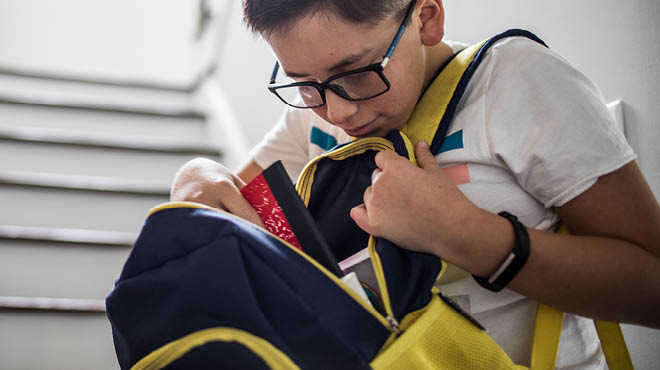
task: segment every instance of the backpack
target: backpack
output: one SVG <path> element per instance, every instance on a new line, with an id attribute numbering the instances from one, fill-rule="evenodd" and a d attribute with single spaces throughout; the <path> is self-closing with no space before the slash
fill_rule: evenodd
<path id="1" fill-rule="evenodd" d="M 267 231 L 223 211 L 192 203 L 167 203 L 151 210 L 138 239 L 106 303 L 118 360 L 122 369 L 209 369 L 213 368 L 342 369 L 508 369 L 525 368 L 515 364 L 474 319 L 439 293 L 434 284 L 446 268 L 446 264 L 435 256 L 405 250 L 386 240 L 367 235 L 351 221 L 347 210 L 360 203 L 375 166 L 373 158 L 378 151 L 391 150 L 415 162 L 412 142 L 425 138 L 434 154 L 441 147 L 457 105 L 472 75 L 490 46 L 503 37 L 524 36 L 542 43 L 536 36 L 522 30 L 511 30 L 460 52 L 445 66 L 416 107 L 406 129 L 392 132 L 385 138 L 364 138 L 336 147 L 308 163 L 298 179 L 296 189 L 336 255 L 345 256 L 367 247 L 383 305 L 369 305 L 329 270 L 297 248 Z M 561 312 L 539 304 L 531 369 L 553 369 L 561 329 Z M 627 353 L 616 358 L 625 363 Z"/>

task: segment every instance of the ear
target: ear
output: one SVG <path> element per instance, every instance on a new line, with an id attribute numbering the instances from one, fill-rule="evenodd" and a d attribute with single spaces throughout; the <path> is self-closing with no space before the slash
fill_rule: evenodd
<path id="1" fill-rule="evenodd" d="M 418 4 L 418 16 L 420 28 L 420 34 L 422 43 L 426 46 L 433 46 L 441 42 L 444 36 L 444 25 L 445 15 L 442 0 L 421 0 Z"/>

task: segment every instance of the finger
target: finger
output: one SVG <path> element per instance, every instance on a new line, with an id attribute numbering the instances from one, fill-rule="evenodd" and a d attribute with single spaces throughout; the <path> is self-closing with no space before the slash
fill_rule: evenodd
<path id="1" fill-rule="evenodd" d="M 382 174 L 382 170 L 380 168 L 376 168 L 372 173 L 371 180 L 372 185 L 378 178 Z"/>
<path id="2" fill-rule="evenodd" d="M 429 147 L 426 141 L 420 139 L 417 143 L 415 152 L 418 164 L 420 168 L 427 169 L 439 169 L 439 166 L 434 156 L 430 151 Z"/>
<path id="3" fill-rule="evenodd" d="M 388 150 L 383 150 L 379 152 L 378 152 L 375 157 L 375 162 L 378 168 L 383 169 L 393 160 L 400 157 L 399 155 L 392 151 Z"/>
<path id="4" fill-rule="evenodd" d="M 238 189 L 239 189 L 243 188 L 246 184 L 246 182 L 238 176 L 232 173 L 231 172 L 231 176 L 234 183 Z"/>
<path id="5" fill-rule="evenodd" d="M 250 222 L 261 227 L 265 227 L 260 217 L 256 211 L 247 201 L 237 189 L 235 191 L 229 192 L 223 195 L 221 207 L 229 212 Z"/>
<path id="6" fill-rule="evenodd" d="M 368 203 L 371 198 L 372 187 L 370 184 L 365 190 L 363 194 L 363 200 L 364 204 Z"/>
<path id="7" fill-rule="evenodd" d="M 369 222 L 368 213 L 365 204 L 361 204 L 351 209 L 350 216 L 356 223 L 361 229 L 370 234 L 371 234 L 371 226 Z"/>

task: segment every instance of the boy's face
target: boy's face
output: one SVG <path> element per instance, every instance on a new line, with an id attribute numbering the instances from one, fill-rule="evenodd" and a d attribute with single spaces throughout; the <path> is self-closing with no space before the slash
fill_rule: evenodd
<path id="1" fill-rule="evenodd" d="M 376 25 L 351 23 L 332 14 L 318 13 L 312 16 L 300 18 L 287 33 L 271 35 L 269 41 L 285 73 L 298 81 L 324 81 L 331 76 L 381 61 L 400 24 L 400 20 L 393 17 L 388 18 Z M 404 34 L 383 72 L 391 84 L 390 90 L 384 94 L 364 101 L 348 101 L 326 89 L 326 105 L 313 109 L 316 114 L 342 129 L 349 135 L 354 137 L 375 136 L 385 136 L 390 130 L 403 128 L 422 92 L 425 81 L 424 50 L 414 19 Z"/>

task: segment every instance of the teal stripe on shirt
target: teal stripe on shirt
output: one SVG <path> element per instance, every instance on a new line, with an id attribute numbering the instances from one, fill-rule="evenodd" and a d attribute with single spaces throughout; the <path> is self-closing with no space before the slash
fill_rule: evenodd
<path id="1" fill-rule="evenodd" d="M 332 148 L 337 145 L 337 139 L 333 136 L 327 133 L 316 127 L 312 127 L 310 141 L 325 150 L 328 150 Z"/>
<path id="2" fill-rule="evenodd" d="M 439 150 L 435 155 L 445 152 L 457 149 L 461 149 L 464 147 L 463 142 L 463 130 L 460 130 L 446 137 Z"/>

